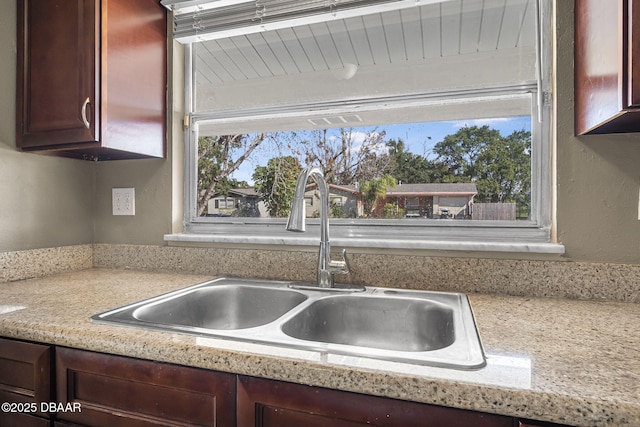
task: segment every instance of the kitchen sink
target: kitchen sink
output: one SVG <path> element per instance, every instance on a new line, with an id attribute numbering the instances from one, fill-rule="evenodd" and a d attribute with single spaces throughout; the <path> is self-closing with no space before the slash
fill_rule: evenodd
<path id="1" fill-rule="evenodd" d="M 270 323 L 308 298 L 304 295 L 293 290 L 254 286 L 238 285 L 223 285 L 202 287 L 173 295 L 141 306 L 133 311 L 132 317 L 139 321 L 158 324 L 227 330 L 250 328 Z"/>
<path id="2" fill-rule="evenodd" d="M 271 345 L 335 354 L 459 369 L 478 369 L 487 364 L 468 299 L 464 294 L 369 287 L 355 291 L 334 288 L 320 289 L 312 285 L 289 282 L 223 278 L 182 289 L 92 316 L 91 321 L 96 322 Z"/>
<path id="3" fill-rule="evenodd" d="M 362 296 L 336 296 L 324 298 L 314 302 L 281 326 L 284 333 L 298 339 L 321 342 L 412 352 L 419 352 L 435 350 L 449 346 L 455 341 L 454 310 L 444 304 L 427 300 L 417 300 L 410 298 L 397 298 Z"/>

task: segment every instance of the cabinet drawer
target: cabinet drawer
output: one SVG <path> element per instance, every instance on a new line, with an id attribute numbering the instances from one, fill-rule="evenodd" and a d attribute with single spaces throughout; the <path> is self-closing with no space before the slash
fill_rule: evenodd
<path id="1" fill-rule="evenodd" d="M 141 360 L 65 348 L 56 348 L 56 361 L 57 400 L 63 403 L 72 402 L 81 404 L 81 411 L 58 413 L 57 419 L 94 427 L 107 426 L 193 426 L 235 426 L 235 375 Z"/>
<path id="2" fill-rule="evenodd" d="M 30 415 L 39 415 L 48 418 L 48 414 L 40 414 L 40 402 L 48 402 L 52 400 L 51 348 L 48 346 L 0 338 L 0 402 L 19 403 L 24 408 L 26 404 L 33 405 L 23 413 L 26 418 L 21 417 L 17 414 L 0 412 L 0 425 L 11 425 L 16 420 L 30 421 Z M 20 423 L 14 425 L 34 425 Z M 41 420 L 36 419 L 32 422 L 37 423 Z M 36 409 L 35 413 L 32 409 Z"/>

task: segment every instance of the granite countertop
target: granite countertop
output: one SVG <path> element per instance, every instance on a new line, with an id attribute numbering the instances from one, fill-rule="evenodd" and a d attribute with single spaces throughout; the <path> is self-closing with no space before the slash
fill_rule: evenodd
<path id="1" fill-rule="evenodd" d="M 162 293 L 212 279 L 208 276 L 102 269 L 90 269 L 46 277 L 0 284 L 0 336 L 148 359 L 229 372 L 479 411 L 580 426 L 640 426 L 640 304 L 468 294 L 487 356 L 487 367 L 474 371 L 462 371 L 278 348 L 268 346 L 92 323 L 88 320 L 91 315 Z"/>

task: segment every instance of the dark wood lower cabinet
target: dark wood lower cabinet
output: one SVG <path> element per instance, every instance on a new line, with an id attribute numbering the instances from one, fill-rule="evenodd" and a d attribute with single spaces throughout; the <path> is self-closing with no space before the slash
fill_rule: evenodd
<path id="1" fill-rule="evenodd" d="M 314 387 L 248 377 L 239 377 L 237 389 L 237 415 L 238 427 L 354 427 L 362 426 L 415 427 L 513 427 L 517 425 L 512 417 L 502 416 L 383 398 Z"/>
<path id="2" fill-rule="evenodd" d="M 37 410 L 0 412 L 0 427 L 141 427 L 158 426 L 181 427 L 185 426 L 248 427 L 442 427 L 562 427 L 557 425 L 477 412 L 276 381 L 81 350 L 44 345 L 0 338 L 0 403 L 9 402 L 29 406 Z"/>
<path id="3" fill-rule="evenodd" d="M 0 403 L 9 405 L 0 412 L 0 427 L 38 427 L 50 426 L 50 414 L 41 412 L 40 402 L 47 402 L 52 400 L 52 384 L 51 357 L 52 351 L 50 346 L 0 338 Z"/>
<path id="4" fill-rule="evenodd" d="M 520 420 L 518 424 L 518 427 L 567 427 L 559 424 L 536 421 L 524 420 Z"/>
<path id="5" fill-rule="evenodd" d="M 56 348 L 56 359 L 57 401 L 63 404 L 78 403 L 82 410 L 57 412 L 56 420 L 92 427 L 193 426 L 232 426 L 236 424 L 235 415 L 236 375 L 161 363 L 64 348 Z"/>
<path id="6" fill-rule="evenodd" d="M 7 427 L 51 427 L 51 421 L 47 418 L 42 418 L 37 416 L 29 415 L 21 413 L 5 413 L 0 416 L 0 426 Z"/>

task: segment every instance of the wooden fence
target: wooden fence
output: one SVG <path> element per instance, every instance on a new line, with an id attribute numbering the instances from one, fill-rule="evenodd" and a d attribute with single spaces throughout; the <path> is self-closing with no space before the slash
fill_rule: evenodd
<path id="1" fill-rule="evenodd" d="M 472 220 L 501 220 L 516 221 L 516 203 L 474 203 L 472 206 Z"/>

